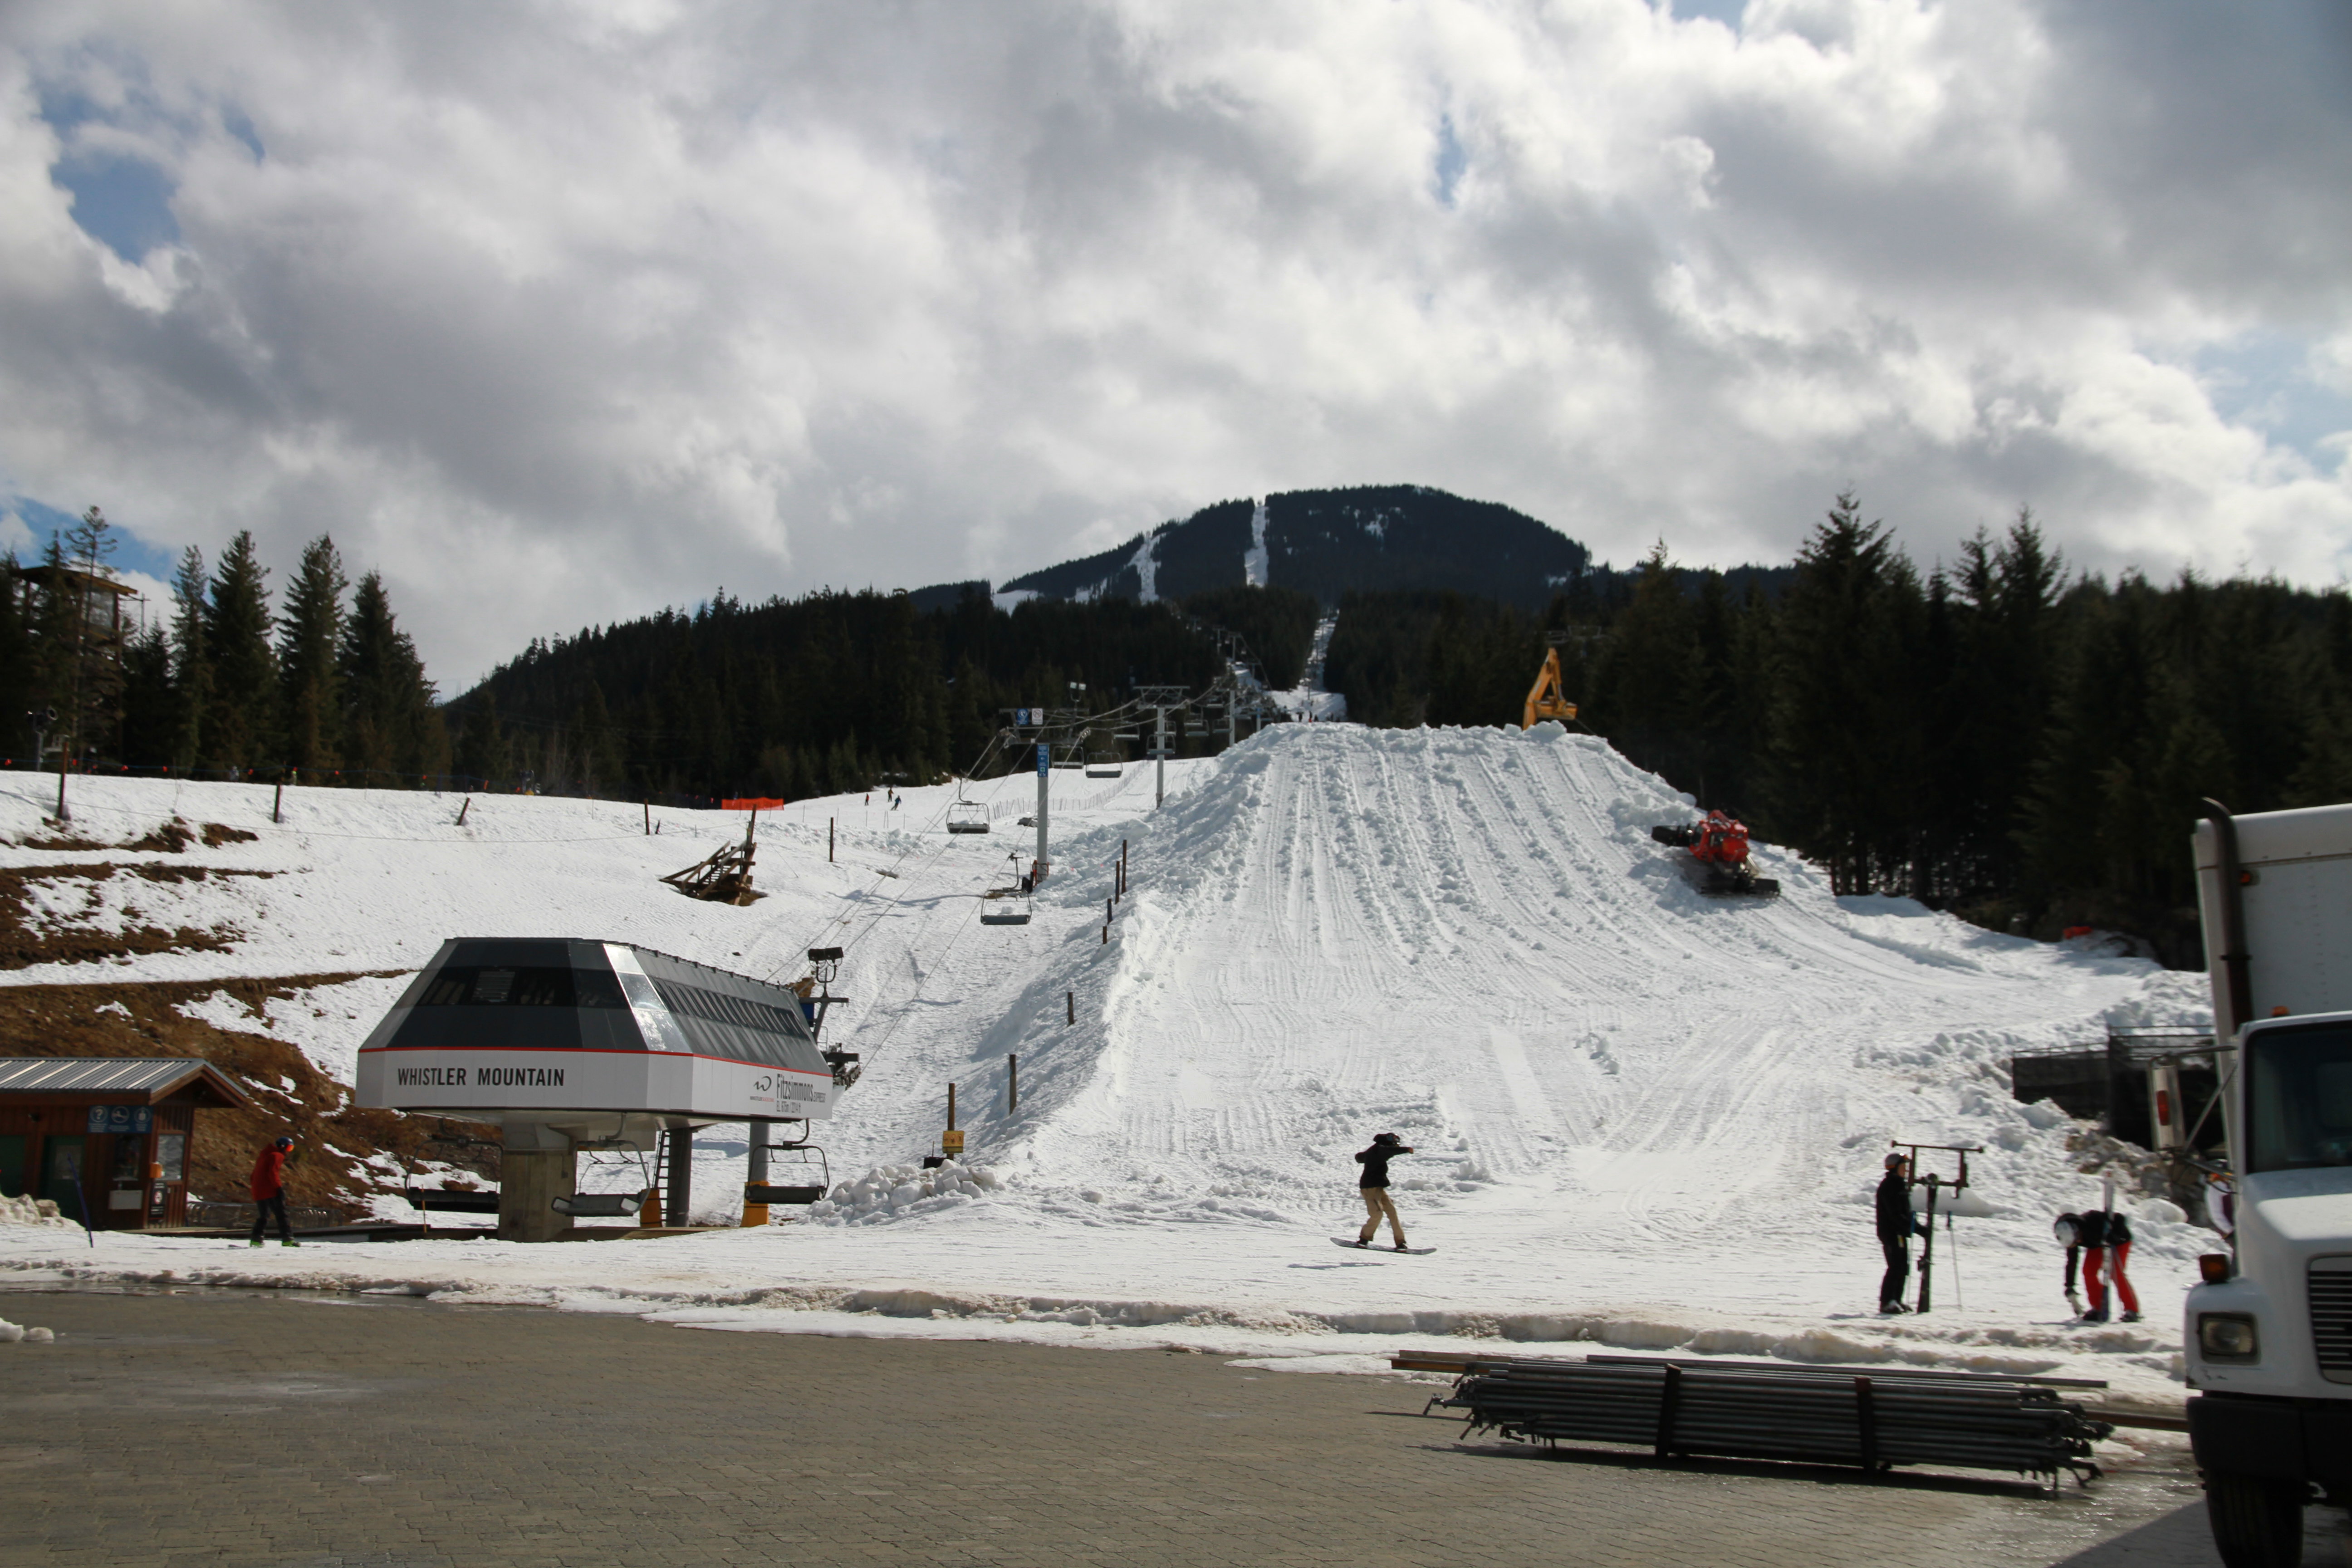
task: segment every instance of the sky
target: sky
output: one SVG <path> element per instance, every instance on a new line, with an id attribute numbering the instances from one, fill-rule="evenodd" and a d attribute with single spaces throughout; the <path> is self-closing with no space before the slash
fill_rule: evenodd
<path id="1" fill-rule="evenodd" d="M 281 584 L 306 540 L 331 532 L 352 573 L 379 569 L 444 690 L 459 690 L 529 641 L 698 600 L 1016 575 L 1229 498 L 1330 485 L 1415 482 L 1517 507 L 1626 564 L 1660 539 L 1685 563 L 1787 561 L 1844 489 L 1927 565 L 2029 506 L 2075 569 L 2346 579 L 2352 538 L 2352 8 L 2336 1 L 2116 6 L 1998 0 L 1239 0 L 341 5 L 16 0 L 0 11 L 0 543 L 36 550 L 60 519 L 100 504 L 125 537 L 119 563 L 155 594 L 180 552 L 250 528 Z"/>

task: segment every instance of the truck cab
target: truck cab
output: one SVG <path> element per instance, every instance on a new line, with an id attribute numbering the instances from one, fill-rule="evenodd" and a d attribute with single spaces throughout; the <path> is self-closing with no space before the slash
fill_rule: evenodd
<path id="1" fill-rule="evenodd" d="M 2301 1508 L 2313 1500 L 2352 1504 L 2352 805 L 2235 817 L 2214 805 L 2194 840 L 2218 1041 L 2234 1047 L 2223 1069 L 2222 1100 L 2235 1192 L 2229 1250 L 2200 1260 L 2204 1280 L 2187 1299 L 2183 1329 L 2192 1444 L 2204 1476 L 2214 1537 L 2228 1568 L 2290 1568 L 2301 1561 Z"/>

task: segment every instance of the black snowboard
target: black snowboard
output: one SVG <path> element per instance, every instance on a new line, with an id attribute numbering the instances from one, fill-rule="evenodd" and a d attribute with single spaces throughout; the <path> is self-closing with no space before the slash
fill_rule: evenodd
<path id="1" fill-rule="evenodd" d="M 1331 1237 L 1335 1246 L 1352 1251 L 1363 1251 L 1393 1255 L 1400 1250 L 1391 1245 L 1380 1244 L 1376 1242 L 1360 1247 L 1358 1243 L 1350 1239 Z M 1401 1250 L 1409 1255 L 1426 1255 L 1434 1252 L 1435 1248 L 1428 1247 L 1410 1247 Z"/>

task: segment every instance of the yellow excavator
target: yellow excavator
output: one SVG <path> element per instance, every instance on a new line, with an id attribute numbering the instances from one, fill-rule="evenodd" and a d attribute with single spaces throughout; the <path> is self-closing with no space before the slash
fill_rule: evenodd
<path id="1" fill-rule="evenodd" d="M 1544 662 L 1526 700 L 1522 729 L 1530 729 L 1542 720 L 1556 720 L 1564 722 L 1576 720 L 1578 706 L 1566 699 L 1558 647 L 1548 649 Z"/>

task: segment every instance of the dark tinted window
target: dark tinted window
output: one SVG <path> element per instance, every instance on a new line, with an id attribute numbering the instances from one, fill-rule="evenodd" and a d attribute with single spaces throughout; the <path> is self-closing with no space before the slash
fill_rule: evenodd
<path id="1" fill-rule="evenodd" d="M 2352 1029 L 2338 1025 L 2263 1031 L 2250 1040 L 2246 1066 L 2250 1135 L 2246 1170 L 2252 1172 L 2352 1164 Z"/>
<path id="2" fill-rule="evenodd" d="M 808 1031 L 798 1013 L 679 982 L 656 978 L 656 985 L 666 1005 L 674 1012 L 764 1033 L 804 1037 Z"/>
<path id="3" fill-rule="evenodd" d="M 614 976 L 605 972 L 544 966 L 449 966 L 438 973 L 418 1005 L 423 1006 L 500 1005 L 563 1007 L 622 1007 L 625 1005 Z"/>

